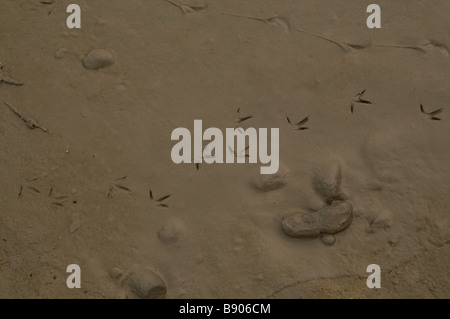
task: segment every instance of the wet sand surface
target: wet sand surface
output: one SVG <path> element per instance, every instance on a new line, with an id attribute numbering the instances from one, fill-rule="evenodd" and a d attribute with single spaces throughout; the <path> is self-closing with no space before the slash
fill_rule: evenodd
<path id="1" fill-rule="evenodd" d="M 382 29 L 367 29 L 367 1 L 322 1 L 230 0 L 186 1 L 184 7 L 165 1 L 80 0 L 82 29 L 67 29 L 66 1 L 44 4 L 39 1 L 2 0 L 0 15 L 0 172 L 0 298 L 8 298 L 282 298 L 450 298 L 450 230 L 450 118 L 449 1 L 377 1 L 382 9 Z M 180 126 L 192 130 L 195 118 L 203 120 L 204 127 L 231 128 L 239 117 L 253 116 L 239 124 L 244 128 L 279 128 L 280 168 L 275 175 L 261 175 L 259 164 L 173 164 L 171 132 Z M 67 265 L 78 264 L 82 272 L 82 289 L 66 288 Z M 366 267 L 372 263 L 381 266 L 381 289 L 368 289 Z M 281 221 L 291 214 L 299 214 L 290 237 Z M 340 207 L 341 221 L 329 217 L 334 205 Z M 316 214 L 312 226 L 305 214 Z M 437 120 L 429 113 L 442 108 Z"/>

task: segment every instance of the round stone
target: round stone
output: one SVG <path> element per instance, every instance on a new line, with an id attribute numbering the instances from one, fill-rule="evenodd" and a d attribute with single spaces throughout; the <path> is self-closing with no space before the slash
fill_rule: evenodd
<path id="1" fill-rule="evenodd" d="M 329 205 L 324 205 L 318 212 L 293 212 L 283 216 L 281 224 L 284 232 L 288 235 L 294 237 L 317 237 L 322 234 L 335 234 L 345 229 L 351 224 L 353 216 L 353 204 L 349 201 L 335 201 Z"/>
<path id="2" fill-rule="evenodd" d="M 321 237 L 320 238 L 323 243 L 329 246 L 331 246 L 335 243 L 336 239 L 334 235 L 326 234 L 325 235 L 321 235 Z"/>
<path id="3" fill-rule="evenodd" d="M 284 232 L 288 235 L 294 237 L 316 237 L 320 235 L 320 231 L 317 224 L 317 212 L 307 213 L 309 212 L 292 212 L 283 216 L 281 224 Z"/>
<path id="4" fill-rule="evenodd" d="M 332 165 L 325 167 L 316 168 L 314 171 L 313 182 L 313 186 L 318 195 L 327 203 L 330 203 L 335 200 L 339 198 L 341 193 L 342 173 L 341 165 L 338 163 L 333 163 Z"/>
<path id="5" fill-rule="evenodd" d="M 83 61 L 83 65 L 88 69 L 97 69 L 101 68 L 106 67 L 113 64 L 115 60 L 113 53 L 110 50 L 106 49 L 95 49 L 91 51 L 84 57 Z"/>
<path id="6" fill-rule="evenodd" d="M 146 268 L 139 268 L 129 273 L 125 281 L 132 292 L 142 299 L 164 299 L 167 292 L 167 287 L 165 281 L 157 273 L 150 269 Z"/>
<path id="7" fill-rule="evenodd" d="M 110 277 L 116 279 L 114 278 L 119 278 L 123 273 L 123 272 L 120 268 L 116 267 L 112 267 L 114 268 L 110 269 L 109 273 Z"/>

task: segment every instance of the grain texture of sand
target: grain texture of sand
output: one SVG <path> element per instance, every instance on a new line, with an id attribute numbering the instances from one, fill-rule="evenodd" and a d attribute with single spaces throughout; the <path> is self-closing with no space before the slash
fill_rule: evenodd
<path id="1" fill-rule="evenodd" d="M 82 9 L 82 29 L 66 28 L 66 2 L 57 0 L 50 4 L 25 0 L 2 0 L 0 8 L 0 298 L 134 298 L 164 295 L 168 298 L 450 298 L 450 230 L 450 56 L 450 2 L 445 0 L 377 1 L 382 9 L 382 29 L 367 29 L 366 22 L 368 1 L 190 0 L 185 2 L 122 0 L 76 1 Z M 201 119 L 205 127 L 234 128 L 238 109 L 241 118 L 252 116 L 238 124 L 245 128 L 279 128 L 280 170 L 274 175 L 260 175 L 260 164 L 173 164 L 171 133 L 177 127 L 193 128 L 194 119 Z M 283 231 L 282 218 L 292 212 L 313 213 L 332 203 L 343 200 L 352 202 L 352 222 L 331 235 L 321 225 L 314 238 L 290 237 Z M 82 269 L 82 289 L 66 288 L 66 267 L 77 263 Z M 382 272 L 382 289 L 368 289 L 366 267 L 378 263 Z M 28 127 L 3 101 L 45 126 L 52 134 Z M 430 112 L 443 108 L 439 115 Z"/>

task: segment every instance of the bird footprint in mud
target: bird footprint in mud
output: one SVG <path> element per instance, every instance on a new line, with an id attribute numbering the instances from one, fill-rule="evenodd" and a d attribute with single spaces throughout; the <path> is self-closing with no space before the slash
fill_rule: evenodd
<path id="1" fill-rule="evenodd" d="M 202 6 L 191 6 L 184 4 L 178 4 L 170 0 L 167 0 L 167 2 L 176 7 L 180 9 L 183 14 L 188 14 L 190 13 L 202 11 L 208 8 L 208 5 L 206 4 Z"/>
<path id="2" fill-rule="evenodd" d="M 427 118 L 433 120 L 440 120 L 442 119 L 436 116 L 440 114 L 441 112 L 442 114 L 443 108 L 440 108 L 434 111 L 428 112 L 425 111 L 422 104 L 420 104 L 420 109 L 422 114 Z"/>
<path id="3" fill-rule="evenodd" d="M 120 181 L 124 181 L 127 177 L 128 176 L 124 176 L 117 179 L 113 182 L 110 185 L 108 189 L 107 197 L 110 198 L 113 196 L 115 188 L 126 192 L 131 192 L 131 191 L 128 187 L 124 186 L 121 184 L 119 184 Z"/>
<path id="4" fill-rule="evenodd" d="M 47 15 L 51 15 L 54 10 L 58 7 L 64 4 L 60 1 L 52 0 L 41 0 L 40 3 L 50 7 L 50 9 L 47 14 Z"/>
<path id="5" fill-rule="evenodd" d="M 228 150 L 233 154 L 235 158 L 249 158 L 250 155 L 246 152 L 249 150 L 250 146 L 248 146 L 238 152 L 238 151 L 232 149 L 231 146 L 228 146 Z"/>
<path id="6" fill-rule="evenodd" d="M 62 207 L 65 206 L 65 202 L 69 199 L 69 196 L 65 195 L 54 195 L 54 186 L 51 186 L 48 193 L 48 198 L 50 199 L 50 203 L 54 206 Z M 32 185 L 34 182 L 38 181 L 37 177 L 27 181 L 20 186 L 20 189 L 18 194 L 18 198 L 22 198 L 24 190 L 26 190 L 32 193 L 37 194 L 41 194 L 41 191 L 37 188 Z M 76 199 L 71 203 L 76 204 L 78 204 L 77 203 Z"/>
<path id="7" fill-rule="evenodd" d="M 427 40 L 427 41 L 419 45 L 402 45 L 376 44 L 373 46 L 384 47 L 393 48 L 408 49 L 420 51 L 420 52 L 425 53 L 434 51 L 438 51 L 442 53 L 447 56 L 449 56 L 449 51 L 448 46 L 440 42 L 433 40 Z"/>
<path id="8" fill-rule="evenodd" d="M 304 118 L 300 121 L 295 124 L 292 123 L 289 117 L 286 116 L 286 119 L 289 124 L 296 130 L 306 130 L 310 128 L 308 127 L 304 127 L 303 124 L 306 124 L 309 120 L 309 116 L 308 116 Z"/>
<path id="9" fill-rule="evenodd" d="M 8 103 L 4 100 L 4 104 L 8 106 L 12 112 L 24 122 L 29 129 L 33 129 L 38 128 L 44 132 L 46 133 L 50 133 L 51 134 L 50 130 L 43 126 L 29 115 L 27 113 L 20 110 L 13 105 Z"/>
<path id="10" fill-rule="evenodd" d="M 61 207 L 64 206 L 64 200 L 65 202 L 68 198 L 68 196 L 66 195 L 61 195 L 53 196 L 54 188 L 52 185 L 49 191 L 48 196 L 50 198 L 52 205 Z"/>
<path id="11" fill-rule="evenodd" d="M 258 21 L 281 28 L 282 30 L 288 34 L 290 33 L 290 26 L 286 18 L 276 15 L 273 16 L 269 18 L 262 18 L 249 16 L 239 15 L 228 13 L 223 13 L 223 15 L 231 16 L 241 18 L 249 19 Z"/>
<path id="12" fill-rule="evenodd" d="M 3 83 L 11 85 L 22 86 L 23 84 L 23 83 L 12 78 L 11 78 L 7 72 L 3 70 L 4 66 L 1 62 L 0 65 L 0 84 Z"/>
<path id="13" fill-rule="evenodd" d="M 366 89 L 363 89 L 362 91 L 355 95 L 355 96 L 352 100 L 350 107 L 351 113 L 355 112 L 354 111 L 354 109 L 355 103 L 368 104 L 372 104 L 372 102 L 363 98 L 362 97 L 366 91 Z"/>
<path id="14" fill-rule="evenodd" d="M 153 190 L 149 190 L 149 194 L 150 200 L 155 202 L 157 207 L 163 207 L 168 208 L 168 205 L 163 203 L 164 200 L 168 199 L 171 195 L 172 194 L 165 195 L 157 199 L 154 199 L 154 197 L 152 191 Z"/>
<path id="15" fill-rule="evenodd" d="M 321 35 L 317 34 L 298 28 L 295 29 L 295 30 L 309 35 L 318 38 L 335 44 L 338 46 L 344 51 L 348 53 L 353 52 L 364 49 L 370 46 L 370 43 L 364 44 L 354 44 L 335 40 Z"/>
<path id="16" fill-rule="evenodd" d="M 243 116 L 242 116 L 240 112 L 240 108 L 238 108 L 236 112 L 237 116 L 237 118 L 235 122 L 235 127 L 234 125 L 235 129 L 239 124 L 252 118 L 253 118 L 253 115 Z"/>
<path id="17" fill-rule="evenodd" d="M 40 194 L 40 192 L 38 189 L 31 185 L 29 185 L 36 181 L 37 181 L 38 178 L 36 177 L 32 179 L 27 181 L 23 184 L 20 187 L 18 195 L 18 198 L 21 198 L 24 190 L 27 190 L 35 194 Z"/>

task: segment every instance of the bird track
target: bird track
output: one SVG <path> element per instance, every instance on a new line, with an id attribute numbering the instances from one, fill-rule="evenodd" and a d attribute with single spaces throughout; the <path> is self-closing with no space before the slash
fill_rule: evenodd
<path id="1" fill-rule="evenodd" d="M 362 97 L 366 91 L 366 89 L 363 89 L 362 91 L 355 95 L 355 96 L 352 100 L 350 107 L 351 113 L 354 113 L 354 109 L 355 103 L 368 104 L 372 104 L 372 102 L 368 100 L 362 98 Z"/>
<path id="2" fill-rule="evenodd" d="M 23 83 L 10 77 L 8 73 L 7 72 L 3 70 L 4 66 L 1 62 L 0 64 L 0 84 L 3 83 L 11 85 L 20 86 L 21 86 L 25 83 Z"/>
<path id="3" fill-rule="evenodd" d="M 310 128 L 308 127 L 304 127 L 303 124 L 306 124 L 309 120 L 309 115 L 307 116 L 295 124 L 294 125 L 288 116 L 286 116 L 286 118 L 287 122 L 296 130 L 306 130 Z"/>
<path id="4" fill-rule="evenodd" d="M 151 201 L 156 203 L 157 208 L 158 207 L 161 207 L 168 208 L 169 206 L 163 202 L 171 196 L 171 194 L 165 195 L 161 197 L 157 198 L 159 199 L 154 199 L 153 193 L 151 189 L 149 191 L 149 196 Z"/>
<path id="5" fill-rule="evenodd" d="M 118 182 L 126 180 L 127 176 L 123 176 L 116 179 L 111 183 L 110 183 L 107 194 L 107 198 L 109 198 L 113 197 L 115 188 L 116 189 L 119 189 L 126 192 L 131 192 L 131 190 L 127 187 L 123 185 L 118 183 Z"/>
<path id="6" fill-rule="evenodd" d="M 424 114 L 428 118 L 432 120 L 441 120 L 441 118 L 435 116 L 438 115 L 443 111 L 443 108 L 440 108 L 434 111 L 428 112 L 425 111 L 422 104 L 420 104 L 420 109 L 422 114 Z"/>
<path id="7" fill-rule="evenodd" d="M 179 4 L 174 2 L 170 0 L 166 0 L 166 2 L 167 2 L 173 6 L 174 6 L 180 9 L 183 14 L 187 14 L 204 10 L 208 8 L 208 4 L 206 4 L 202 6 L 191 6 L 184 4 Z"/>
<path id="8" fill-rule="evenodd" d="M 39 128 L 40 129 L 44 132 L 49 133 L 51 133 L 51 131 L 45 127 L 43 126 L 29 115 L 26 113 L 18 109 L 14 106 L 4 101 L 5 105 L 7 105 L 21 120 L 25 122 L 26 126 L 31 129 Z"/>

